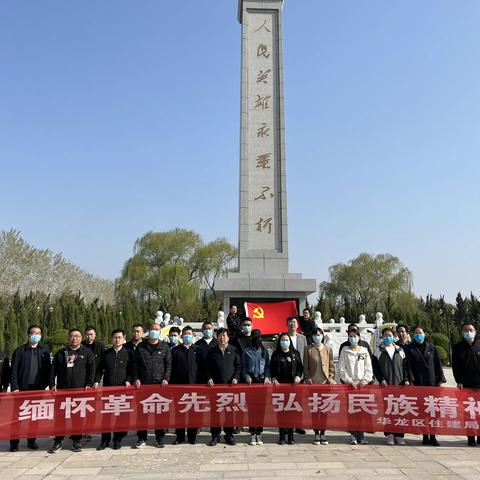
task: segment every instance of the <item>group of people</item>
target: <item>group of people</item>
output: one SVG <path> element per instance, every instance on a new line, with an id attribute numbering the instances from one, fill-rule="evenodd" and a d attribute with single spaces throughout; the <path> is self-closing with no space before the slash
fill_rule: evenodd
<path id="1" fill-rule="evenodd" d="M 226 320 L 228 328 L 219 328 L 215 334 L 213 322 L 205 321 L 202 325 L 202 337 L 194 342 L 194 332 L 190 326 L 170 328 L 167 341 L 161 340 L 161 326 L 153 322 L 145 333 L 142 324 L 132 326 L 131 339 L 126 341 L 124 329 L 114 329 L 111 336 L 112 347 L 107 349 L 96 338 L 95 328 L 89 325 L 83 333 L 75 328 L 68 331 L 68 344 L 54 355 L 52 360 L 48 347 L 41 342 L 42 332 L 38 325 L 28 327 L 28 341 L 16 349 L 10 363 L 6 357 L 0 354 L 1 381 L 3 390 L 20 391 L 49 389 L 95 388 L 99 386 L 191 384 L 295 384 L 334 384 L 336 374 L 332 349 L 324 343 L 324 331 L 311 319 L 309 309 L 303 310 L 303 318 L 289 317 L 286 321 L 286 331 L 279 335 L 272 355 L 264 346 L 261 331 L 254 328 L 250 317 L 240 318 L 235 306 Z M 395 329 L 383 328 L 382 342 L 373 353 L 369 344 L 361 339 L 358 326 L 351 323 L 348 327 L 348 340 L 341 345 L 338 360 L 338 379 L 354 388 L 361 388 L 376 381 L 381 385 L 394 385 L 441 386 L 445 379 L 437 350 L 426 338 L 426 332 L 420 325 L 413 328 L 411 341 L 406 326 L 400 325 Z M 466 323 L 462 328 L 463 340 L 453 347 L 453 372 L 459 388 L 480 388 L 480 345 L 475 342 L 475 326 Z M 97 450 L 103 450 L 113 444 L 113 449 L 119 449 L 126 432 L 104 432 Z M 188 443 L 196 444 L 198 428 L 175 429 L 176 438 L 174 444 Z M 294 432 L 305 433 L 293 427 L 279 429 L 278 444 L 294 444 Z M 249 427 L 251 445 L 262 445 L 263 426 Z M 223 430 L 226 444 L 235 445 L 235 426 L 224 426 Z M 388 445 L 405 444 L 402 434 L 385 432 Z M 216 446 L 221 440 L 221 428 L 212 426 L 209 446 Z M 354 445 L 367 443 L 363 432 L 351 432 L 350 443 Z M 329 444 L 324 431 L 314 430 L 314 445 Z M 165 429 L 156 429 L 155 444 L 159 449 L 164 447 Z M 144 447 L 147 441 L 147 431 L 137 431 L 136 449 Z M 64 437 L 56 436 L 49 452 L 55 453 L 61 450 Z M 423 435 L 423 444 L 437 446 L 439 442 L 434 435 Z M 81 451 L 81 435 L 72 435 L 73 451 Z M 35 438 L 27 439 L 28 449 L 39 449 Z M 19 439 L 11 439 L 10 452 L 18 451 Z M 480 437 L 468 437 L 468 446 L 480 444 Z"/>

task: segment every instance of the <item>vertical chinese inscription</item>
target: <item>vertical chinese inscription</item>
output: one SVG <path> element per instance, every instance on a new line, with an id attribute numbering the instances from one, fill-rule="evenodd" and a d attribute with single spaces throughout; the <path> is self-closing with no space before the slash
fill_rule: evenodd
<path id="1" fill-rule="evenodd" d="M 248 124 L 249 216 L 248 232 L 250 248 L 257 249 L 276 250 L 276 232 L 278 217 L 276 210 L 277 185 L 275 181 L 278 171 L 277 166 L 278 162 L 276 144 L 278 140 L 276 116 L 278 114 L 276 100 L 277 91 L 276 58 L 277 54 L 276 35 L 276 13 L 271 11 L 252 12 L 248 14 L 249 41 L 248 46 L 248 96 L 250 100 L 248 116 Z"/>

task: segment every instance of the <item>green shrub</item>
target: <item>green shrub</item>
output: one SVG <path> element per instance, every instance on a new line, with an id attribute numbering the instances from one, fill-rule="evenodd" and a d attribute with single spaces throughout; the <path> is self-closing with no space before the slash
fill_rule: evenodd
<path id="1" fill-rule="evenodd" d="M 442 365 L 447 365 L 448 363 L 448 354 L 446 349 L 441 346 L 436 346 L 437 351 Z"/>
<path id="2" fill-rule="evenodd" d="M 448 338 L 445 334 L 439 333 L 432 333 L 429 335 L 429 339 L 431 343 L 438 347 L 442 347 L 447 353 L 449 348 L 449 343 Z"/>

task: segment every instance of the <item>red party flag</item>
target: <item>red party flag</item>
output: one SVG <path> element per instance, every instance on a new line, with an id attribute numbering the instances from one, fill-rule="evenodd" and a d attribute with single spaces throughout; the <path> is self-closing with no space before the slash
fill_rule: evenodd
<path id="1" fill-rule="evenodd" d="M 253 328 L 261 330 L 262 334 L 278 334 L 287 330 L 286 319 L 291 316 L 294 316 L 298 318 L 298 314 L 295 300 L 266 303 L 245 302 L 245 307 L 246 315 L 252 319 Z"/>

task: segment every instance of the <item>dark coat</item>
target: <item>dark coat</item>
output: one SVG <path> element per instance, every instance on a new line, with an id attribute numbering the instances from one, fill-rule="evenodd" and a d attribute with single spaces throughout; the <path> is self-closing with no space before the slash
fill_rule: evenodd
<path id="1" fill-rule="evenodd" d="M 147 341 L 139 345 L 135 351 L 134 358 L 134 380 L 139 380 L 143 384 L 161 384 L 165 380 L 169 381 L 171 376 L 171 352 L 168 346 L 165 342 L 160 341 L 156 344 L 152 344 Z"/>
<path id="2" fill-rule="evenodd" d="M 64 347 L 54 355 L 50 379 L 50 389 L 55 385 L 55 377 L 57 389 L 85 388 L 87 386 L 92 387 L 95 382 L 95 358 L 91 351 L 82 344 L 76 352 L 77 356 L 73 367 L 68 367 L 67 364 L 68 347 Z"/>
<path id="3" fill-rule="evenodd" d="M 301 378 L 303 373 L 303 367 L 300 355 L 297 351 L 291 349 L 286 353 L 281 350 L 277 349 L 273 352 L 270 362 L 270 371 L 272 380 L 276 380 L 280 383 L 293 383 L 296 376 Z"/>
<path id="4" fill-rule="evenodd" d="M 408 376 L 413 385 L 418 386 L 437 386 L 439 383 L 446 382 L 438 353 L 434 345 L 429 343 L 418 344 L 415 340 L 403 349 L 406 355 Z"/>
<path id="5" fill-rule="evenodd" d="M 123 347 L 117 353 L 113 347 L 106 350 L 102 355 L 99 367 L 96 372 L 96 383 L 100 383 L 103 375 L 103 387 L 114 386 L 121 386 L 128 382 L 132 383 L 133 373 L 133 356 L 130 351 Z"/>
<path id="6" fill-rule="evenodd" d="M 242 320 L 238 314 L 238 312 L 234 317 L 230 312 L 227 317 L 227 325 L 229 337 L 234 337 L 242 333 Z"/>
<path id="7" fill-rule="evenodd" d="M 467 341 L 463 340 L 462 341 L 454 345 L 452 349 L 452 368 L 456 383 L 461 384 L 466 388 L 480 388 L 480 344 L 476 343 L 470 344 Z"/>
<path id="8" fill-rule="evenodd" d="M 144 342 L 144 340 L 140 341 L 141 342 L 137 345 L 136 345 L 130 340 L 123 345 L 123 347 L 131 352 L 132 358 L 134 355 L 135 351 L 138 347 L 140 345 Z"/>
<path id="9" fill-rule="evenodd" d="M 170 384 L 196 384 L 198 375 L 198 363 L 202 355 L 201 349 L 197 349 L 193 344 L 188 348 L 183 345 L 176 346 L 171 352 L 172 354 L 172 372 L 170 380 Z"/>
<path id="10" fill-rule="evenodd" d="M 95 361 L 95 366 L 96 370 L 98 369 L 101 361 L 101 357 L 104 352 L 105 349 L 103 343 L 98 341 L 93 341 L 92 344 L 88 344 L 85 340 L 81 343 L 93 353 Z"/>
<path id="11" fill-rule="evenodd" d="M 403 385 L 408 379 L 408 374 L 405 354 L 402 348 L 395 345 L 395 351 L 392 359 L 382 343 L 378 348 L 375 354 L 375 360 L 372 364 L 374 374 L 379 383 L 385 380 L 388 385 Z"/>
<path id="12" fill-rule="evenodd" d="M 229 343 L 236 348 L 239 355 L 241 356 L 246 347 L 251 346 L 251 336 L 247 336 L 242 333 L 231 339 Z"/>
<path id="13" fill-rule="evenodd" d="M 197 356 L 199 357 L 197 366 L 198 370 L 197 375 L 197 383 L 202 384 L 207 384 L 206 362 L 207 356 L 210 349 L 218 345 L 218 342 L 216 338 L 212 338 L 211 342 L 207 343 L 205 339 L 201 337 L 194 345 L 198 352 Z"/>
<path id="14" fill-rule="evenodd" d="M 307 344 L 311 344 L 312 343 L 312 339 L 311 339 L 314 329 L 315 331 L 316 325 L 315 320 L 311 318 L 309 320 L 305 320 L 304 317 L 300 317 L 299 320 L 299 324 L 302 332 L 305 336 L 307 339 Z"/>
<path id="15" fill-rule="evenodd" d="M 228 344 L 223 354 L 218 344 L 216 346 L 210 349 L 207 356 L 206 365 L 206 370 L 207 380 L 212 379 L 215 384 L 230 384 L 234 378 L 240 382 L 241 368 L 241 364 L 240 357 L 236 349 L 231 345 Z"/>
<path id="16" fill-rule="evenodd" d="M 9 358 L 3 353 L 5 352 L 0 351 L 0 377 L 1 375 L 0 381 L 1 385 L 0 386 L 0 391 L 6 391 L 8 388 L 10 381 L 10 365 Z"/>
<path id="17" fill-rule="evenodd" d="M 24 391 L 29 389 L 29 380 L 32 350 L 28 343 L 27 343 L 17 348 L 12 356 L 11 373 L 10 382 L 12 391 L 19 390 Z M 50 351 L 47 345 L 42 344 L 38 344 L 36 348 L 37 352 L 38 368 L 38 389 L 45 389 L 50 384 L 51 366 Z"/>

